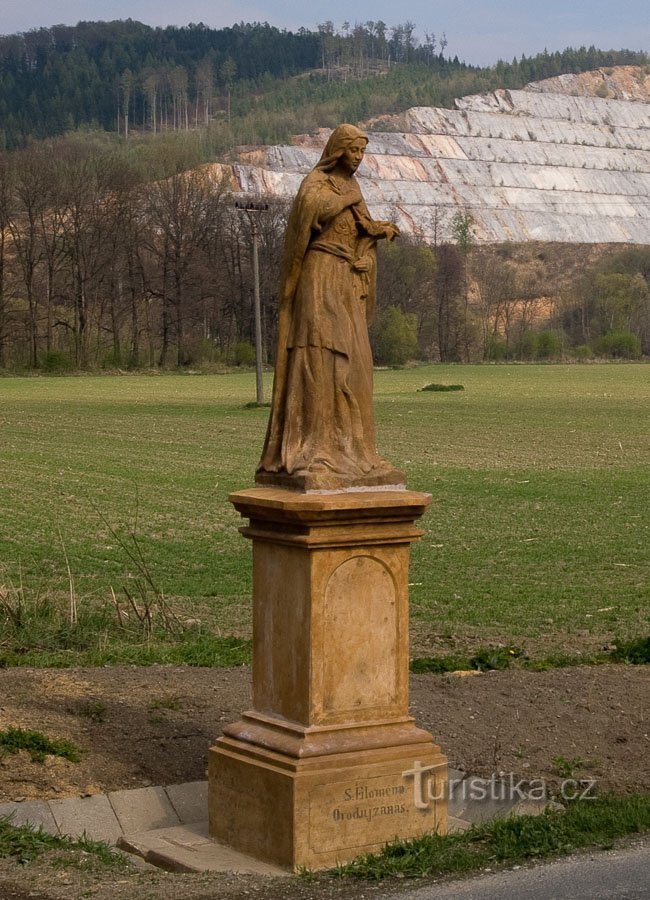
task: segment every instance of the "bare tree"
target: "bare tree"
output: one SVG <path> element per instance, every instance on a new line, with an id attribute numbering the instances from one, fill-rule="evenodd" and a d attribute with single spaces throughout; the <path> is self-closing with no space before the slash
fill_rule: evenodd
<path id="1" fill-rule="evenodd" d="M 161 77 L 159 72 L 155 71 L 151 71 L 143 78 L 143 89 L 149 111 L 149 119 L 152 132 L 156 134 L 158 129 L 157 124 L 157 109 L 161 83 Z"/>
<path id="2" fill-rule="evenodd" d="M 217 227 L 223 190 L 205 168 L 179 173 L 146 186 L 145 199 L 148 229 L 144 237 L 148 249 L 159 265 L 159 273 L 157 293 L 162 305 L 163 340 L 159 362 L 164 365 L 172 328 L 175 335 L 177 364 L 182 365 L 187 362 L 185 341 L 187 324 L 192 314 L 191 304 L 203 295 L 201 273 L 212 229 Z"/>
<path id="3" fill-rule="evenodd" d="M 105 281 L 108 288 L 107 301 L 110 331 L 112 338 L 112 353 L 115 364 L 120 365 L 123 360 L 122 340 L 125 332 L 127 318 L 130 326 L 128 362 L 132 365 L 138 365 L 140 350 L 140 320 L 145 290 L 144 268 L 142 264 L 141 250 L 143 222 L 140 210 L 140 182 L 135 169 L 123 163 L 113 175 L 111 192 L 106 199 L 106 231 L 109 256 Z"/>
<path id="4" fill-rule="evenodd" d="M 121 76 L 119 82 L 119 89 L 122 101 L 121 105 L 124 125 L 124 135 L 128 140 L 129 134 L 129 116 L 134 84 L 134 80 L 132 72 L 127 68 Z M 118 123 L 118 133 L 120 131 Z"/>
<path id="5" fill-rule="evenodd" d="M 494 351 L 495 343 L 501 334 L 507 336 L 511 319 L 512 305 L 517 295 L 515 273 L 512 265 L 486 253 L 478 254 L 474 260 L 472 272 L 476 291 L 478 312 L 481 332 L 482 353 L 483 359 L 489 359 Z"/>
<path id="6" fill-rule="evenodd" d="M 407 237 L 403 237 L 396 243 L 381 242 L 378 249 L 378 262 L 379 266 L 378 281 L 379 288 L 378 305 L 384 310 L 392 306 L 397 307 L 404 313 L 414 316 L 417 326 L 418 341 L 423 352 L 428 355 L 433 340 L 436 323 L 436 309 L 435 305 L 437 260 L 434 250 L 426 243 Z"/>
<path id="7" fill-rule="evenodd" d="M 6 154 L 0 154 L 0 161 L 0 369 L 4 369 L 7 364 L 7 346 L 9 338 L 10 312 L 8 293 L 9 289 L 6 270 L 7 266 L 7 258 L 6 251 L 8 226 L 11 218 L 12 200 L 12 171 L 9 158 Z"/>
<path id="8" fill-rule="evenodd" d="M 168 77 L 172 92 L 173 116 L 173 124 L 174 130 L 189 129 L 188 96 L 188 75 L 186 70 L 181 66 L 175 66 L 169 73 Z"/>
<path id="9" fill-rule="evenodd" d="M 196 71 L 196 115 L 195 124 L 198 125 L 199 111 L 202 105 L 202 114 L 203 124 L 208 125 L 210 120 L 212 103 L 214 92 L 214 79 L 215 79 L 213 62 L 209 57 L 205 57 L 198 65 Z"/>
<path id="10" fill-rule="evenodd" d="M 437 322 L 437 343 L 441 361 L 458 361 L 460 357 L 461 312 L 460 303 L 464 288 L 464 269 L 462 255 L 456 246 L 451 244 L 442 244 L 437 251 L 436 292 Z"/>
<path id="11" fill-rule="evenodd" d="M 62 219 L 63 242 L 67 280 L 66 291 L 72 306 L 72 322 L 67 324 L 73 333 L 75 363 L 84 368 L 88 363 L 88 343 L 90 316 L 98 311 L 93 308 L 93 301 L 100 301 L 99 292 L 110 261 L 110 244 L 107 239 L 109 222 L 107 199 L 113 183 L 114 167 L 118 161 L 107 154 L 94 152 L 77 141 L 61 146 L 62 196 L 64 211 Z"/>
<path id="12" fill-rule="evenodd" d="M 20 267 L 27 305 L 29 346 L 29 364 L 35 368 L 38 364 L 39 340 L 38 318 L 39 314 L 39 299 L 36 287 L 36 275 L 43 256 L 43 248 L 38 239 L 38 223 L 46 207 L 48 172 L 48 155 L 44 145 L 33 147 L 20 153 L 16 160 L 13 196 L 13 206 L 7 219 L 7 226 L 11 235 L 13 247 Z"/>
<path id="13" fill-rule="evenodd" d="M 231 124 L 231 100 L 232 86 L 236 76 L 237 68 L 235 61 L 231 57 L 227 57 L 220 69 L 220 78 L 226 88 L 227 98 L 227 115 L 228 123 Z"/>

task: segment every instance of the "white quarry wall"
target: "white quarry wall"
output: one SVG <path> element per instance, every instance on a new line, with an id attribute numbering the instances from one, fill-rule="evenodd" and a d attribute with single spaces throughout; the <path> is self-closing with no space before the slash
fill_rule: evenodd
<path id="1" fill-rule="evenodd" d="M 357 174 L 373 216 L 394 219 L 403 231 L 433 241 L 449 238 L 452 216 L 460 210 L 473 216 L 475 238 L 481 242 L 537 240 L 541 241 L 650 243 L 650 104 L 525 90 L 468 97 L 456 101 L 457 109 L 413 108 L 406 113 L 407 133 L 372 133 L 364 161 Z M 304 175 L 316 164 L 322 150 L 301 146 L 268 148 L 265 167 L 234 165 L 235 179 L 241 192 L 293 198 Z"/>

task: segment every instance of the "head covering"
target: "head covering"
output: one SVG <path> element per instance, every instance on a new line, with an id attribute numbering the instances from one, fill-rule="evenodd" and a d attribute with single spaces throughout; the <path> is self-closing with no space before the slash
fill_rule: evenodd
<path id="1" fill-rule="evenodd" d="M 316 168 L 322 171 L 330 171 L 336 164 L 342 155 L 345 149 L 357 140 L 362 139 L 367 144 L 369 139 L 366 134 L 355 126 L 350 124 L 341 124 L 331 133 L 320 159 L 316 166 Z"/>

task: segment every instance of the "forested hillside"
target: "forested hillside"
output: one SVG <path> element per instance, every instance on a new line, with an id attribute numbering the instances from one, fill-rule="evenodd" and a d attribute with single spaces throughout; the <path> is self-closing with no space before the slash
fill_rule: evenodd
<path id="1" fill-rule="evenodd" d="M 253 361 L 251 219 L 235 209 L 228 185 L 217 177 L 218 166 L 203 166 L 241 145 L 288 141 L 292 134 L 406 110 L 413 105 L 450 106 L 456 96 L 503 87 L 520 87 L 534 79 L 620 63 L 648 63 L 647 57 L 626 51 L 568 50 L 480 69 L 446 57 L 446 39 L 428 35 L 418 43 L 411 23 L 388 29 L 381 21 L 339 31 L 330 23 L 294 34 L 263 25 L 241 25 L 218 31 L 199 26 L 157 29 L 130 21 L 42 29 L 0 40 L 0 370 L 189 366 L 207 368 Z M 377 361 L 394 365 L 410 358 L 465 360 L 603 355 L 634 356 L 650 353 L 650 268 L 646 247 L 616 255 L 611 248 L 480 248 L 460 218 L 455 243 L 429 247 L 404 238 L 381 251 L 378 318 L 372 333 Z M 286 206 L 278 202 L 259 218 L 265 356 L 271 362 L 275 338 L 278 281 Z"/>
<path id="2" fill-rule="evenodd" d="M 413 105 L 450 106 L 455 96 L 502 87 L 520 87 L 532 80 L 604 66 L 647 62 L 645 55 L 627 51 L 567 50 L 480 69 L 446 56 L 447 38 L 428 34 L 419 41 L 412 22 L 390 27 L 382 22 L 369 22 L 338 30 L 328 21 L 313 31 L 303 28 L 294 33 L 263 24 L 242 24 L 218 30 L 200 26 L 154 28 L 129 20 L 110 22 L 82 22 L 75 26 L 56 26 L 0 38 L 0 148 L 15 149 L 33 138 L 42 139 L 82 127 L 94 127 L 127 135 L 133 131 L 188 130 L 207 125 L 217 130 L 209 144 L 217 153 L 240 143 L 266 143 L 287 140 L 292 133 L 404 110 Z"/>

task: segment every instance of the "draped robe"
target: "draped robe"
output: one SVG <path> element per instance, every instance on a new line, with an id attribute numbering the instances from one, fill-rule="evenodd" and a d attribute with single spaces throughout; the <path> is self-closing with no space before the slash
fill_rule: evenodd
<path id="1" fill-rule="evenodd" d="M 367 328 L 375 306 L 376 262 L 375 243 L 380 231 L 370 216 L 353 175 L 344 186 L 327 172 L 327 148 L 324 166 L 316 167 L 303 181 L 290 214 L 287 229 L 281 287 L 276 366 L 272 406 L 266 440 L 258 470 L 258 480 L 268 483 L 272 474 L 287 476 L 322 476 L 339 477 L 341 484 L 363 483 L 364 477 L 395 470 L 376 453 L 372 388 L 372 359 Z M 355 263 L 362 258 L 367 271 L 356 270 Z"/>

